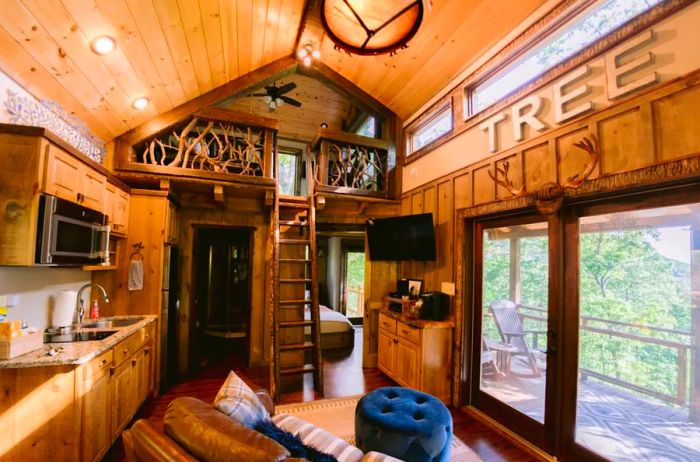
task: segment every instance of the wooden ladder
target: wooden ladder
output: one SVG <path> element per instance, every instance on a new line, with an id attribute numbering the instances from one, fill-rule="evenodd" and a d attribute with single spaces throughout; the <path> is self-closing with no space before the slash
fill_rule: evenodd
<path id="1" fill-rule="evenodd" d="M 275 401 L 279 400 L 281 389 L 281 378 L 285 376 L 313 373 L 314 389 L 323 397 L 323 377 L 320 338 L 320 318 L 318 294 L 317 257 L 315 221 L 315 209 L 313 187 L 313 178 L 308 170 L 306 178 L 310 179 L 308 197 L 287 196 L 275 195 L 274 207 L 275 227 L 273 254 L 273 349 L 271 373 L 271 391 Z M 308 326 L 311 330 L 311 338 L 307 341 L 303 330 Z M 305 319 L 305 308 L 309 307 L 310 319 Z M 307 352 L 311 352 L 312 362 L 307 362 Z"/>

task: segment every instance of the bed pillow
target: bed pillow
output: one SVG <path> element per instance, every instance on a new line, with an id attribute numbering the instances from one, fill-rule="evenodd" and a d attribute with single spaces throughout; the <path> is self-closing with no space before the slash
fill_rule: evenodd
<path id="1" fill-rule="evenodd" d="M 275 441 L 285 448 L 290 452 L 292 457 L 302 458 L 312 462 L 339 462 L 334 456 L 323 452 L 312 446 L 304 444 L 304 443 L 299 435 L 295 435 L 290 432 L 277 427 L 274 422 L 268 419 L 264 419 L 255 423 L 253 429 Z"/>
<path id="2" fill-rule="evenodd" d="M 214 401 L 214 407 L 221 412 L 234 420 L 247 427 L 252 428 L 257 421 L 264 419 L 269 419 L 270 415 L 262 403 L 257 396 L 243 380 L 231 371 L 223 385 L 220 389 Z"/>

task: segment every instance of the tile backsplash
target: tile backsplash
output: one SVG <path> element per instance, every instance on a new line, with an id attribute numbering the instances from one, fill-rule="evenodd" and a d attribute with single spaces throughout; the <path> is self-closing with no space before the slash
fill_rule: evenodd
<path id="1" fill-rule="evenodd" d="M 54 298 L 61 290 L 77 290 L 82 286 L 91 282 L 91 273 L 83 271 L 79 268 L 18 267 L 0 267 L 0 295 L 19 295 L 19 305 L 8 309 L 8 318 L 12 320 L 26 320 L 30 326 L 35 326 L 42 330 L 49 326 L 51 310 L 53 306 Z"/>

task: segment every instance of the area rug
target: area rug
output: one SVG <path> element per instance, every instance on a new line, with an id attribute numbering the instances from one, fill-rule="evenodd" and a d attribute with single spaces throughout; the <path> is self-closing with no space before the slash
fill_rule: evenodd
<path id="1" fill-rule="evenodd" d="M 354 423 L 356 404 L 362 395 L 357 396 L 320 400 L 311 402 L 276 406 L 275 413 L 286 413 L 302 419 L 328 431 L 355 446 Z M 453 436 L 451 444 L 451 462 L 481 462 L 479 456 L 475 453 L 457 437 Z"/>

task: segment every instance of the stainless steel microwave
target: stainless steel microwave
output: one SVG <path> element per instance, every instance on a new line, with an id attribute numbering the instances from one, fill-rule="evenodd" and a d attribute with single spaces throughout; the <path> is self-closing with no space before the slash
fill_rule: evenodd
<path id="1" fill-rule="evenodd" d="M 53 196 L 42 194 L 40 198 L 36 253 L 36 263 L 42 265 L 83 265 L 108 263 L 109 228 L 106 215 L 102 213 Z"/>

